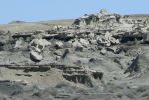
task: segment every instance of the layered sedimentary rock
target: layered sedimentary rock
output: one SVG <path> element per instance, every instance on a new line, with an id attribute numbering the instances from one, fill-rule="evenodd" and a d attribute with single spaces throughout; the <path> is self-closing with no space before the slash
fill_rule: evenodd
<path id="1" fill-rule="evenodd" d="M 148 61 L 149 59 L 148 54 L 149 46 L 148 48 L 149 38 L 149 19 L 148 15 L 121 15 L 107 12 L 104 8 L 99 13 L 95 14 L 85 15 L 77 19 L 69 26 L 49 26 L 49 30 L 42 30 L 19 32 L 11 32 L 11 30 L 5 31 L 0 30 L 0 55 L 1 77 L 0 75 L 1 80 L 20 81 L 29 85 L 32 84 L 42 84 L 50 86 L 56 84 L 63 81 L 72 85 L 79 87 L 97 88 L 101 91 L 105 93 L 111 93 L 109 89 L 113 89 L 112 84 L 121 85 L 125 84 L 131 88 L 134 84 L 138 87 L 138 84 L 147 84 L 148 80 L 147 76 L 149 67 L 148 66 Z M 115 92 L 123 90 L 120 89 L 116 90 L 112 90 Z M 130 98 L 129 96 L 123 97 L 126 99 Z M 134 81 L 130 81 L 131 78 Z M 7 73 L 11 73 L 10 75 Z"/>

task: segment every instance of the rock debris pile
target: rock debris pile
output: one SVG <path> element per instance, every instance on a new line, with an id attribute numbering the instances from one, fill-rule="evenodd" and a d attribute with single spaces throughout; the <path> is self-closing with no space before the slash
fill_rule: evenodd
<path id="1" fill-rule="evenodd" d="M 109 13 L 107 10 L 103 9 L 97 14 L 85 14 L 85 15 L 77 19 L 75 19 L 72 25 L 66 26 L 49 26 L 49 30 L 42 30 L 18 32 L 11 32 L 11 30 L 5 31 L 1 30 L 0 33 L 0 76 L 0 84 L 5 83 L 7 79 L 11 82 L 17 82 L 22 83 L 27 85 L 36 85 L 40 87 L 49 86 L 55 86 L 57 90 L 59 87 L 63 88 L 67 87 L 67 89 L 63 92 L 67 92 L 68 87 L 66 85 L 58 86 L 55 84 L 61 84 L 59 83 L 64 82 L 72 87 L 94 89 L 89 91 L 94 91 L 96 87 L 96 93 L 92 93 L 89 92 L 86 96 L 95 97 L 94 99 L 98 99 L 98 94 L 97 92 L 109 94 L 110 92 L 111 96 L 103 97 L 101 95 L 101 99 L 120 100 L 124 100 L 128 99 L 130 100 L 134 100 L 137 95 L 138 98 L 145 98 L 141 100 L 146 100 L 149 96 L 144 94 L 144 97 L 142 95 L 138 95 L 133 92 L 131 96 L 126 93 L 128 86 L 131 92 L 132 91 L 138 92 L 140 87 L 140 84 L 144 86 L 148 86 L 149 80 L 148 76 L 149 66 L 149 55 L 149 15 L 142 15 L 138 14 L 134 15 L 122 15 L 114 13 Z M 50 97 L 56 99 L 54 100 L 70 99 L 71 95 L 67 93 L 68 95 L 63 96 L 59 94 L 59 96 L 54 95 Z M 74 92 L 72 94 L 76 95 L 78 99 L 71 99 L 72 100 L 82 100 L 84 99 L 79 99 L 79 95 Z M 21 93 L 17 93 L 19 94 L 14 94 L 14 98 L 20 98 Z M 38 90 L 37 94 L 32 95 L 37 97 L 42 95 Z M 145 90 L 143 91 L 149 92 L 149 91 Z M 88 100 L 93 100 L 91 99 L 85 99 Z M 96 96 L 92 95 L 96 94 Z"/>

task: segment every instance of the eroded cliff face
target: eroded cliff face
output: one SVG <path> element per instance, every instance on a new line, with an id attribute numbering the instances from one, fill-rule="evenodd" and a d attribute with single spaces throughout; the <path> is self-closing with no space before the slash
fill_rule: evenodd
<path id="1" fill-rule="evenodd" d="M 148 60 L 149 62 L 148 51 L 149 47 L 148 46 L 149 41 L 148 37 L 149 33 L 149 16 L 145 15 L 126 15 L 112 14 L 103 9 L 98 14 L 85 15 L 75 20 L 73 24 L 68 26 L 49 26 L 49 30 L 43 30 L 16 32 L 12 32 L 11 30 L 5 31 L 0 30 L 0 80 L 1 78 L 0 84 L 5 87 L 9 92 L 9 88 L 4 84 L 14 84 L 14 86 L 18 86 L 20 90 L 10 91 L 13 93 L 3 92 L 0 87 L 0 93 L 5 94 L 1 98 L 12 99 L 17 99 L 15 98 L 24 99 L 54 99 L 59 100 L 63 99 L 74 100 L 91 100 L 100 98 L 104 100 L 107 99 L 113 100 L 117 99 L 119 100 L 134 99 L 141 98 L 145 100 L 149 97 L 148 95 L 146 95 L 149 91 L 147 90 L 149 81 L 148 74 Z M 30 87 L 31 91 L 30 93 L 24 93 L 29 91 L 25 89 Z M 51 87 L 55 91 L 54 94 L 50 91 Z M 143 88 L 143 91 L 140 95 L 140 92 Z M 36 84 L 36 88 L 32 87 Z M 35 88 L 35 93 L 33 92 Z M 63 94 L 61 94 L 63 89 Z"/>

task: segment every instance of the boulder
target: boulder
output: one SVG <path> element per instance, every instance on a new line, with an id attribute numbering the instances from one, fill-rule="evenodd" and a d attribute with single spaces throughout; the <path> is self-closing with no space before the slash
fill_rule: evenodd
<path id="1" fill-rule="evenodd" d="M 51 43 L 44 39 L 33 39 L 29 44 L 29 49 L 32 50 L 33 50 L 40 53 L 41 52 L 42 52 L 45 47 L 46 46 L 51 45 Z"/>
<path id="2" fill-rule="evenodd" d="M 17 40 L 15 45 L 14 48 L 21 48 L 22 46 L 22 42 L 24 41 L 20 38 L 21 39 Z"/>
<path id="3" fill-rule="evenodd" d="M 90 40 L 90 43 L 96 45 L 97 45 L 97 40 L 93 39 L 94 40 Z"/>
<path id="4" fill-rule="evenodd" d="M 82 38 L 81 37 L 80 42 L 83 46 L 88 47 L 89 45 L 89 41 Z"/>
<path id="5" fill-rule="evenodd" d="M 111 41 L 110 43 L 109 39 L 104 36 L 101 36 L 97 38 L 97 42 L 99 45 L 106 46 L 111 46 Z"/>
<path id="6" fill-rule="evenodd" d="M 100 52 L 100 54 L 105 55 L 107 51 L 105 48 L 102 48 Z"/>
<path id="7" fill-rule="evenodd" d="M 30 54 L 31 61 L 32 60 L 36 62 L 38 62 L 42 60 L 43 58 L 43 56 L 37 52 L 33 51 L 31 51 Z"/>
<path id="8" fill-rule="evenodd" d="M 81 43 L 79 41 L 75 40 L 76 41 L 72 43 L 72 45 L 75 49 L 75 51 L 81 51 L 82 52 L 83 51 L 83 47 Z"/>
<path id="9" fill-rule="evenodd" d="M 79 51 L 82 52 L 83 50 L 83 46 L 77 46 L 75 49 L 75 51 Z"/>
<path id="10" fill-rule="evenodd" d="M 88 36 L 88 38 L 92 39 L 96 36 L 95 35 L 94 33 L 90 33 Z"/>
<path id="11" fill-rule="evenodd" d="M 63 55 L 62 51 L 58 50 L 57 50 L 53 53 L 58 56 L 62 56 Z"/>
<path id="12" fill-rule="evenodd" d="M 107 10 L 105 9 L 101 9 L 100 12 L 100 14 L 104 15 L 109 14 Z"/>
<path id="13" fill-rule="evenodd" d="M 77 40 L 75 40 L 72 44 L 72 45 L 74 48 L 78 47 L 82 47 L 82 44 Z"/>
<path id="14" fill-rule="evenodd" d="M 34 62 L 38 61 L 38 62 L 42 60 L 43 58 L 42 54 L 41 54 L 43 51 L 45 47 L 46 46 L 51 45 L 51 43 L 44 39 L 34 39 L 30 42 L 29 46 L 30 52 L 30 56 L 31 60 L 36 61 Z"/>
<path id="15" fill-rule="evenodd" d="M 97 37 L 97 40 L 98 44 L 103 45 L 108 47 L 112 45 L 119 44 L 119 40 L 114 38 L 113 36 L 112 38 L 112 34 L 108 32 L 106 32 L 106 33 Z"/>
<path id="16" fill-rule="evenodd" d="M 0 35 L 4 35 L 4 34 L 8 33 L 8 31 L 2 30 L 0 30 Z"/>
<path id="17" fill-rule="evenodd" d="M 114 53 L 118 53 L 120 51 L 118 47 L 114 46 L 112 47 L 107 47 L 107 51 L 109 51 Z"/>
<path id="18" fill-rule="evenodd" d="M 63 48 L 64 44 L 62 43 L 64 42 L 58 41 L 55 42 L 55 46 L 58 50 L 59 49 Z"/>

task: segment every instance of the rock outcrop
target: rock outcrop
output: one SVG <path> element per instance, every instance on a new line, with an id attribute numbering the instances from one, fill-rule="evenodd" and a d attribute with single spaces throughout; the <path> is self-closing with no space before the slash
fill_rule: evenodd
<path id="1" fill-rule="evenodd" d="M 18 79 L 22 84 L 26 83 L 26 85 L 41 85 L 41 88 L 45 86 L 53 86 L 62 82 L 66 82 L 67 84 L 71 84 L 71 86 L 87 88 L 91 89 L 93 91 L 95 90 L 99 93 L 105 93 L 106 96 L 110 94 L 114 97 L 108 96 L 110 100 L 118 98 L 123 99 L 135 99 L 135 97 L 130 96 L 123 90 L 128 90 L 127 88 L 134 90 L 133 85 L 138 86 L 142 84 L 148 85 L 148 71 L 149 69 L 148 64 L 149 58 L 148 54 L 149 46 L 148 48 L 149 40 L 149 15 L 121 15 L 113 13 L 110 13 L 103 8 L 99 13 L 95 14 L 85 15 L 75 20 L 73 24 L 69 26 L 49 26 L 49 30 L 42 30 L 18 32 L 6 31 L 0 30 L 0 82 L 4 83 L 3 82 L 7 80 L 11 82 L 17 82 Z M 63 95 L 62 97 L 58 97 L 62 95 L 53 94 L 55 98 L 58 98 L 66 100 L 65 96 L 66 97 L 70 97 L 68 95 Z M 121 91 L 124 92 L 125 96 L 121 96 L 115 97 L 115 93 L 121 93 Z M 55 86 L 60 88 L 65 86 L 63 83 L 61 87 L 61 85 Z M 33 94 L 39 96 L 40 92 Z M 66 92 L 65 89 L 60 90 Z M 69 100 L 72 100 L 70 98 L 66 98 Z"/>

